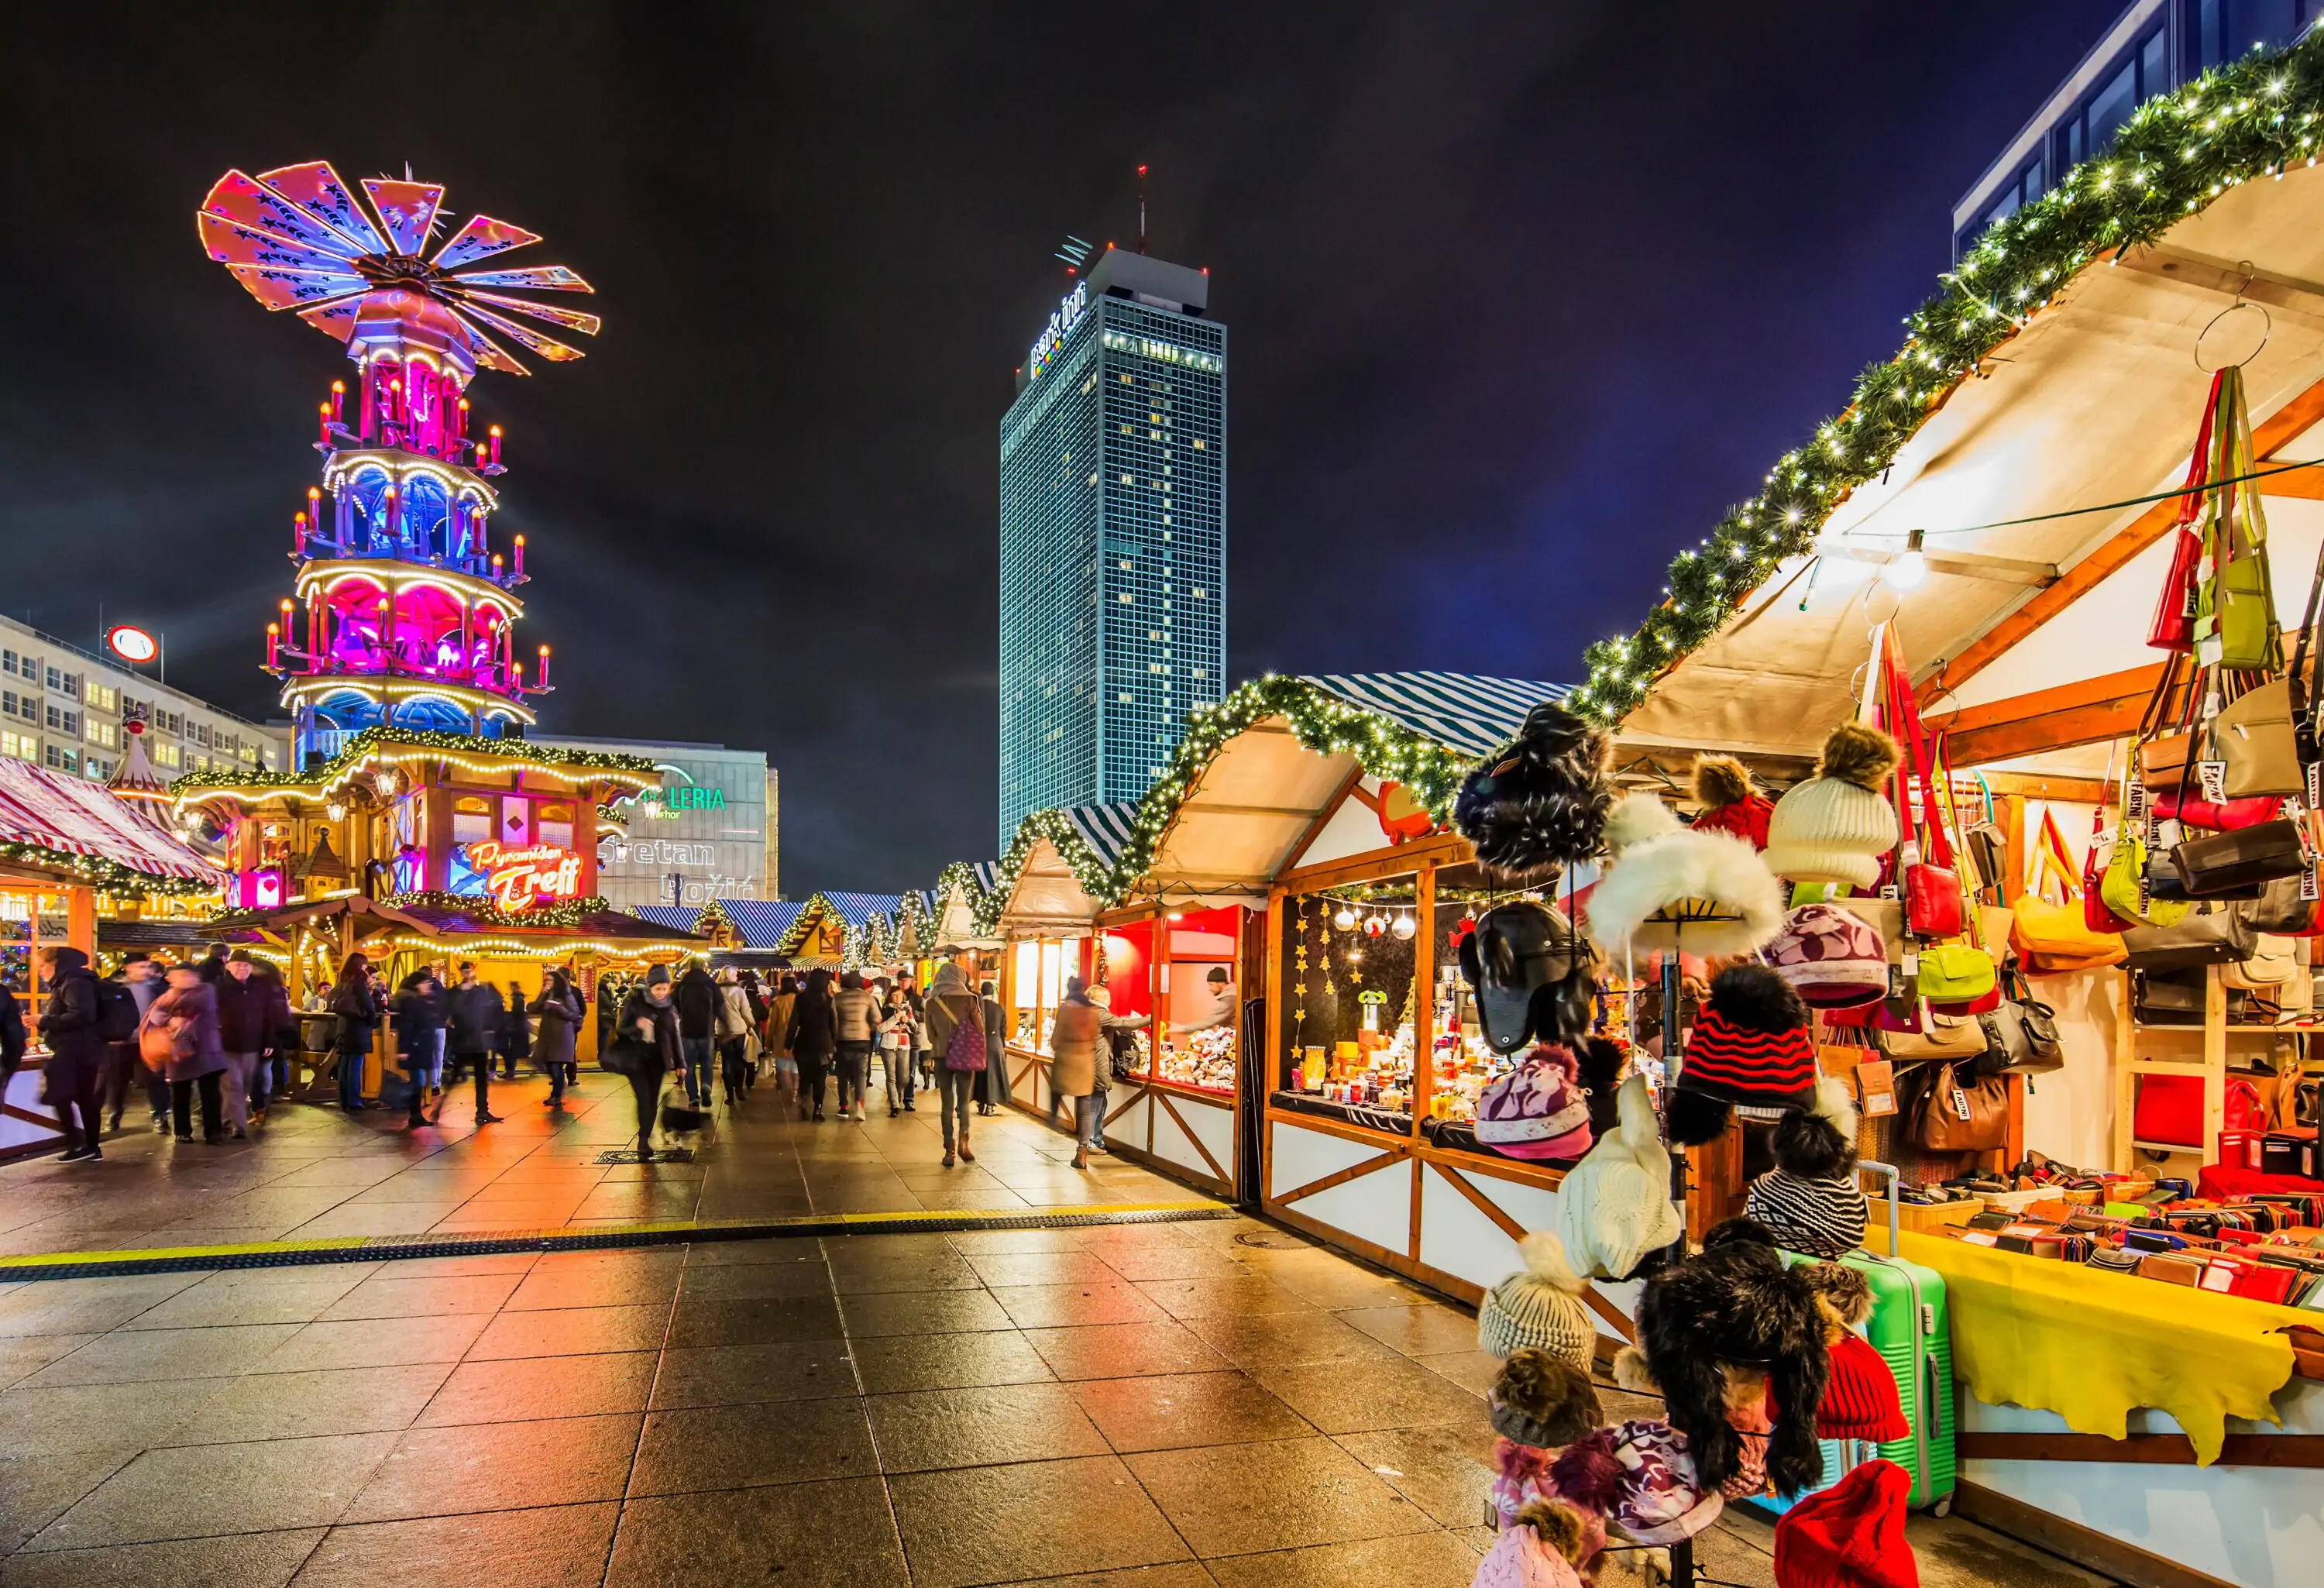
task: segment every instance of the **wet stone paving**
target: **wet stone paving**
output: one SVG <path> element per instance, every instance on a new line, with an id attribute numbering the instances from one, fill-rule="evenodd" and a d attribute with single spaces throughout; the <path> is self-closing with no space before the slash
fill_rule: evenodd
<path id="1" fill-rule="evenodd" d="M 0 1588 L 77 1584 L 267 1585 L 779 1583 L 789 1588 L 1047 1583 L 1150 1588 L 1418 1588 L 1468 1583 L 1481 1549 L 1491 1442 L 1473 1314 L 1275 1226 L 1240 1217 L 1065 1229 L 773 1238 L 567 1253 L 459 1257 L 0 1283 Z M 1021 1113 L 975 1122 L 976 1163 L 944 1169 L 933 1111 L 853 1124 L 798 1122 L 767 1088 L 715 1118 L 692 1164 L 598 1165 L 631 1131 L 629 1094 L 592 1075 L 561 1113 L 535 1079 L 493 1089 L 504 1123 L 474 1129 L 464 1093 L 437 1127 L 408 1134 L 397 1116 L 279 1106 L 257 1140 L 205 1149 L 130 1130 L 93 1166 L 36 1159 L 0 1167 L 0 1252 L 23 1253 L 792 1214 L 1192 1200 L 1185 1186 L 1108 1156 L 1074 1171 L 1069 1140 Z M 2065 1587 L 2101 1581 L 1962 1521 L 1914 1520 L 1923 1582 Z M 1738 1509 L 1698 1544 L 1704 1571 L 1733 1583 L 1771 1584 L 1772 1528 Z M 1606 1390 L 1610 1416 L 1653 1416 L 1655 1404 Z M 1600 1581 L 1628 1588 L 1635 1568 L 1614 1563 Z"/>

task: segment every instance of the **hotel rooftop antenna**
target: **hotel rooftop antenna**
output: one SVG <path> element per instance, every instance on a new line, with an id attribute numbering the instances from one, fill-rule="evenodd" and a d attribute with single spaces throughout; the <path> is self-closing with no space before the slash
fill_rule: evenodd
<path id="1" fill-rule="evenodd" d="M 1142 255 L 1148 253 L 1147 197 L 1147 179 L 1148 168 L 1146 164 L 1137 166 L 1139 198 L 1139 232 L 1138 252 Z"/>

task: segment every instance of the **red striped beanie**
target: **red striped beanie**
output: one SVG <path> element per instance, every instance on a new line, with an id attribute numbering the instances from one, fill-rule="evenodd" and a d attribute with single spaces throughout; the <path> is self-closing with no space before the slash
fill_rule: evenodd
<path id="1" fill-rule="evenodd" d="M 1745 1107 L 1811 1110 L 1815 1106 L 1818 1075 L 1807 1012 L 1797 993 L 1767 966 L 1748 963 L 1729 967 L 1713 979 L 1709 1002 L 1690 1036 L 1676 1087 Z"/>

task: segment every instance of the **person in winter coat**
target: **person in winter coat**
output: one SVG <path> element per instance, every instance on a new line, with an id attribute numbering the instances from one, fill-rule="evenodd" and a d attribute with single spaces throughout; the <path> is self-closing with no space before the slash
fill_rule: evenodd
<path id="1" fill-rule="evenodd" d="M 689 1102 L 698 1109 L 708 1105 L 716 1029 L 724 1000 L 711 974 L 697 962 L 678 977 L 670 994 L 678 1012 L 685 1072 L 684 1085 Z"/>
<path id="2" fill-rule="evenodd" d="M 676 1006 L 668 967 L 656 965 L 649 974 L 646 983 L 625 998 L 616 1018 L 613 1039 L 636 1061 L 627 1075 L 637 1113 L 640 1152 L 650 1152 L 663 1078 L 670 1069 L 683 1063 L 681 1017 Z"/>
<path id="3" fill-rule="evenodd" d="M 769 1001 L 756 970 L 746 968 L 741 972 L 739 979 L 749 1009 L 751 1021 L 744 1074 L 744 1089 L 746 1094 L 756 1085 L 764 1056 L 764 1033 L 770 1011 Z"/>
<path id="4" fill-rule="evenodd" d="M 527 999 L 521 985 L 513 981 L 507 984 L 508 996 L 496 1034 L 495 1048 L 502 1061 L 503 1078 L 511 1083 L 518 1078 L 520 1064 L 530 1057 L 531 1032 L 526 1015 Z"/>
<path id="5" fill-rule="evenodd" d="M 76 1161 L 101 1158 L 99 1092 L 108 1055 L 101 1030 L 102 1002 L 97 982 L 84 951 L 68 946 L 47 951 L 42 956 L 42 974 L 51 990 L 38 1025 L 51 1056 L 44 1071 L 45 1097 L 58 1115 L 68 1143 L 62 1159 Z"/>
<path id="6" fill-rule="evenodd" d="M 300 1048 L 300 1035 L 297 1017 L 290 1006 L 287 986 L 281 973 L 272 964 L 257 962 L 252 974 L 252 983 L 260 988 L 262 998 L 269 1012 L 269 1027 L 261 1048 L 251 1091 L 251 1122 L 261 1123 L 274 1095 L 290 1090 L 290 1055 Z"/>
<path id="7" fill-rule="evenodd" d="M 429 1122 L 423 1109 L 427 1090 L 426 1081 L 439 1039 L 444 1005 L 432 976 L 423 968 L 409 974 L 400 988 L 393 1006 L 393 1036 L 400 1064 L 409 1083 L 408 1127 L 415 1131 Z"/>
<path id="8" fill-rule="evenodd" d="M 972 1089 L 980 1113 L 990 1117 L 1007 1101 L 1007 1071 L 1005 1066 L 1005 1033 L 1003 1029 L 1003 1012 L 997 1000 L 995 983 L 989 979 L 979 983 L 979 995 L 983 1007 L 983 1026 L 987 1045 L 987 1066 L 975 1074 Z"/>
<path id="9" fill-rule="evenodd" d="M 546 1103 L 552 1107 L 561 1105 L 567 1083 L 577 1078 L 576 1046 L 578 1028 L 585 1016 L 582 1002 L 564 966 L 551 966 L 544 974 L 542 989 L 529 1008 L 539 1022 L 530 1054 L 549 1076 L 551 1086 Z"/>
<path id="10" fill-rule="evenodd" d="M 881 1016 L 876 996 L 865 987 L 859 972 L 843 972 L 839 992 L 832 1000 L 837 1040 L 835 1058 L 841 1118 L 863 1121 L 863 1095 L 868 1078 L 869 1061 Z"/>
<path id="11" fill-rule="evenodd" d="M 225 1118 L 232 1138 L 246 1139 L 254 1103 L 263 1109 L 264 1099 L 256 1093 L 259 1059 L 281 1023 L 289 1019 L 287 1001 L 279 980 L 270 984 L 256 976 L 257 965 L 246 949 L 235 949 L 228 957 L 226 974 L 210 988 L 217 1003 L 220 1040 L 226 1063 L 226 1076 L 222 1085 Z"/>
<path id="12" fill-rule="evenodd" d="M 899 985 L 887 992 L 876 1029 L 887 1094 L 889 1118 L 896 1117 L 899 1112 L 915 1112 L 915 1056 L 919 1039 L 919 1022 L 905 986 Z"/>
<path id="13" fill-rule="evenodd" d="M 337 1057 L 337 1075 L 339 1104 L 346 1112 L 359 1112 L 366 1107 L 362 1096 L 364 1066 L 384 1009 L 374 989 L 373 974 L 367 958 L 359 952 L 348 955 L 328 1000 L 327 1010 L 337 1017 L 334 1041 Z"/>
<path id="14" fill-rule="evenodd" d="M 797 995 L 785 1030 L 784 1045 L 795 1057 L 798 1076 L 798 1109 L 800 1120 L 808 1119 L 811 1100 L 813 1120 L 823 1122 L 826 1067 L 835 1056 L 837 1039 L 836 1015 L 829 970 L 817 968 L 808 975 L 805 988 Z"/>
<path id="15" fill-rule="evenodd" d="M 134 1085 L 143 1087 L 150 1110 L 152 1127 L 157 1134 L 170 1131 L 170 1098 L 166 1079 L 143 1064 L 134 1033 L 129 1039 L 109 1044 L 107 1059 L 106 1107 L 111 1129 L 119 1130 L 129 1093 Z M 141 951 L 125 957 L 115 974 L 132 996 L 139 1021 L 165 988 L 161 965 Z"/>
<path id="16" fill-rule="evenodd" d="M 748 1046 L 752 1027 L 748 999 L 733 969 L 721 970 L 717 978 L 722 1001 L 715 1029 L 723 1095 L 730 1107 L 741 1102 L 748 1064 Z"/>
<path id="17" fill-rule="evenodd" d="M 1072 1162 L 1075 1168 L 1086 1168 L 1088 1152 L 1095 1140 L 1100 1103 L 1099 1066 L 1106 1061 L 1107 1046 L 1103 1029 L 1104 1011 L 1093 1002 L 1080 978 L 1072 978 L 1052 1027 L 1051 1111 L 1053 1119 L 1062 1100 L 1071 1098 L 1075 1105 L 1076 1149 Z"/>
<path id="18" fill-rule="evenodd" d="M 13 990 L 0 982 L 0 1093 L 4 1093 L 8 1083 L 20 1066 L 29 1043 L 29 1037 L 23 1020 L 23 1011 Z"/>
<path id="19" fill-rule="evenodd" d="M 458 985 L 449 993 L 444 1049 L 451 1057 L 451 1078 L 456 1084 L 462 1066 L 472 1066 L 475 1076 L 475 1113 L 477 1125 L 500 1122 L 489 1110 L 489 1087 L 493 1066 L 493 1052 L 505 1008 L 499 990 L 479 979 L 472 962 L 461 962 Z"/>
<path id="20" fill-rule="evenodd" d="M 952 1068 L 948 1059 L 955 1041 L 973 1046 L 975 1056 L 989 1066 L 991 1061 L 983 1002 L 969 989 L 958 965 L 947 962 L 938 967 L 926 1002 L 927 1036 L 936 1058 L 935 1084 L 939 1094 L 945 1168 L 954 1167 L 956 1153 L 960 1161 L 975 1161 L 970 1144 L 970 1094 L 976 1070 Z"/>
<path id="21" fill-rule="evenodd" d="M 789 1029 L 792 1012 L 798 1002 L 798 986 L 797 977 L 785 972 L 770 998 L 761 1028 L 765 1052 L 774 1062 L 779 1087 L 788 1099 L 798 1097 L 800 1068 L 789 1048 Z"/>
<path id="22" fill-rule="evenodd" d="M 219 1033 L 217 1002 L 214 989 L 201 980 L 198 966 L 172 966 L 168 974 L 168 989 L 146 1011 L 141 1032 L 166 1031 L 171 1040 L 171 1052 L 164 1067 L 171 1085 L 176 1140 L 192 1142 L 191 1105 L 196 1090 L 199 1093 L 204 1141 L 214 1145 L 221 1141 L 222 1079 L 227 1069 Z"/>

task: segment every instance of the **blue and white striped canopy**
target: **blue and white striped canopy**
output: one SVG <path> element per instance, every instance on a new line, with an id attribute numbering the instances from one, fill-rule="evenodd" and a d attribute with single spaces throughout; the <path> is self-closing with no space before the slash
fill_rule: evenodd
<path id="1" fill-rule="evenodd" d="M 628 912 L 658 927 L 671 930 L 693 932 L 703 912 L 699 907 L 668 905 L 645 905 L 634 907 Z"/>
<path id="2" fill-rule="evenodd" d="M 1572 690 L 1570 685 L 1426 671 L 1311 676 L 1304 680 L 1346 703 L 1374 713 L 1452 749 L 1473 756 L 1482 756 L 1514 737 L 1529 711 L 1536 705 L 1563 700 Z"/>
<path id="3" fill-rule="evenodd" d="M 1063 813 L 1069 826 L 1102 863 L 1110 868 L 1119 861 L 1132 836 L 1139 806 L 1132 801 L 1072 807 Z"/>
<path id="4" fill-rule="evenodd" d="M 798 901 L 783 901 L 752 899 L 723 899 L 718 901 L 723 911 L 741 933 L 746 946 L 755 949 L 775 949 L 804 907 Z"/>
<path id="5" fill-rule="evenodd" d="M 901 895 L 827 891 L 818 895 L 829 903 L 849 928 L 861 930 L 873 916 L 892 917 L 900 906 Z"/>
<path id="6" fill-rule="evenodd" d="M 1001 872 L 998 862 L 973 863 L 969 868 L 973 877 L 977 890 L 982 893 L 990 893 L 1001 884 Z"/>

